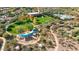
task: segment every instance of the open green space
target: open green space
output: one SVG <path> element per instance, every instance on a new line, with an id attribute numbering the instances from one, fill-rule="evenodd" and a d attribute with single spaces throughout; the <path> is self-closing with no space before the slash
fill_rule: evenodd
<path id="1" fill-rule="evenodd" d="M 18 34 L 29 31 L 33 29 L 33 24 L 32 26 L 33 21 L 32 21 L 28 18 L 27 18 L 23 20 L 18 20 L 15 22 L 9 25 L 8 29 L 6 30 L 9 32 L 16 35 L 17 34 Z M 46 16 L 42 16 L 40 17 L 36 17 L 36 24 L 40 25 L 38 24 L 44 24 L 48 23 L 52 21 L 52 17 Z"/>
<path id="2" fill-rule="evenodd" d="M 8 27 L 7 31 L 13 34 L 18 34 L 24 32 L 29 31 L 33 29 L 33 26 L 31 22 L 33 22 L 29 19 L 25 20 L 17 21 L 13 23 Z"/>
<path id="3" fill-rule="evenodd" d="M 36 23 L 39 24 L 46 24 L 52 21 L 52 17 L 48 16 L 43 16 L 41 17 L 37 17 L 36 19 Z"/>

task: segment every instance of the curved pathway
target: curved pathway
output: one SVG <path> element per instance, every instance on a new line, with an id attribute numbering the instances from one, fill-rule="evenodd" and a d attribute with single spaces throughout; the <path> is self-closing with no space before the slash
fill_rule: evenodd
<path id="1" fill-rule="evenodd" d="M 19 44 L 28 45 L 32 44 L 30 45 L 35 44 L 39 41 L 40 41 L 40 37 L 42 36 L 37 37 L 39 38 L 35 37 L 32 37 L 35 39 L 28 42 L 24 42 L 20 41 L 17 39 Z"/>
<path id="2" fill-rule="evenodd" d="M 2 46 L 1 51 L 4 51 L 5 46 L 6 42 L 6 39 L 2 37 L 0 37 L 0 40 L 3 40 L 3 42 Z"/>
<path id="3" fill-rule="evenodd" d="M 51 25 L 50 30 L 51 34 L 53 35 L 56 43 L 56 46 L 54 50 L 57 51 L 58 51 L 59 45 L 59 41 L 56 34 L 53 32 L 52 27 Z"/>

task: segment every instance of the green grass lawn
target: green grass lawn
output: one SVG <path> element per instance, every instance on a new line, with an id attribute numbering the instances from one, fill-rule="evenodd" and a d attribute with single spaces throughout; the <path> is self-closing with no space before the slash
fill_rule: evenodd
<path id="1" fill-rule="evenodd" d="M 36 18 L 36 23 L 39 24 L 45 24 L 52 21 L 52 17 L 47 16 L 44 16 Z"/>
<path id="2" fill-rule="evenodd" d="M 25 20 L 18 21 L 18 20 L 9 26 L 7 30 L 9 32 L 16 35 L 17 34 L 24 32 L 29 30 L 29 31 L 33 29 L 33 25 L 31 24 L 34 22 L 29 19 L 23 19 Z M 52 21 L 52 17 L 47 16 L 44 16 L 40 17 L 36 17 L 36 24 L 39 24 L 37 25 L 42 24 L 46 24 Z"/>
<path id="3" fill-rule="evenodd" d="M 8 31 L 13 34 L 15 34 L 15 35 L 23 32 L 32 30 L 33 28 L 33 26 L 31 22 L 28 22 L 28 20 L 22 20 L 24 21 L 19 21 L 15 22 L 8 27 L 7 31 Z M 30 20 L 29 19 L 29 21 L 30 21 Z"/>
<path id="4" fill-rule="evenodd" d="M 19 34 L 19 33 L 32 30 L 33 28 L 32 24 L 25 24 L 23 25 L 17 25 L 13 28 L 12 29 L 11 33 L 15 34 Z"/>

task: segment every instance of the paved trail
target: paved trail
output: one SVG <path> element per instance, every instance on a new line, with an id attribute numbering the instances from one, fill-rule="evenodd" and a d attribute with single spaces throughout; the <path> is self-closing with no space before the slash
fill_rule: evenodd
<path id="1" fill-rule="evenodd" d="M 0 37 L 1 40 L 3 40 L 3 42 L 2 46 L 1 51 L 4 51 L 5 46 L 6 42 L 6 39 L 2 37 Z"/>
<path id="2" fill-rule="evenodd" d="M 40 42 L 40 36 L 38 37 L 32 37 L 36 40 L 34 40 L 27 42 L 23 42 L 18 40 L 18 42 L 19 44 L 28 45 L 36 44 L 39 40 Z"/>

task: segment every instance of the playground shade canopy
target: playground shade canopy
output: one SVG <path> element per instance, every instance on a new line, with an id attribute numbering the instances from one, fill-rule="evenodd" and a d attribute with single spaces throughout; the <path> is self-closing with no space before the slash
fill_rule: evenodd
<path id="1" fill-rule="evenodd" d="M 20 34 L 17 35 L 21 38 L 27 38 L 33 36 L 34 33 L 37 33 L 38 30 L 36 29 L 34 29 L 28 33 Z"/>

